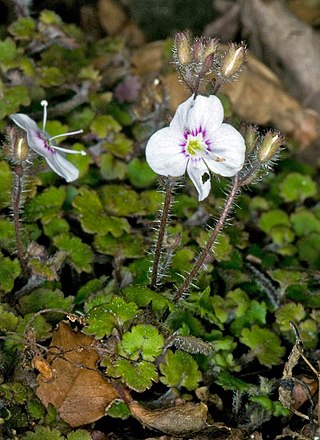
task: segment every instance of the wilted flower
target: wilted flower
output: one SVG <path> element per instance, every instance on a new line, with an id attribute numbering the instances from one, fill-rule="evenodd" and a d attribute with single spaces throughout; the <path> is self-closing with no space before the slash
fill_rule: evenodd
<path id="1" fill-rule="evenodd" d="M 48 164 L 53 170 L 57 174 L 62 177 L 68 182 L 75 180 L 79 177 L 79 170 L 70 162 L 60 154 L 59 154 L 57 150 L 71 154 L 77 154 L 86 155 L 86 152 L 70 150 L 59 147 L 55 144 L 54 139 L 61 137 L 82 133 L 82 130 L 62 134 L 52 137 L 45 131 L 45 129 L 47 118 L 47 101 L 42 101 L 41 104 L 44 108 L 43 123 L 43 129 L 41 130 L 34 121 L 27 115 L 20 113 L 13 114 L 10 117 L 16 125 L 26 132 L 28 146 L 42 157 L 44 157 Z"/>
<path id="2" fill-rule="evenodd" d="M 199 194 L 199 202 L 208 196 L 211 186 L 209 170 L 216 174 L 227 177 L 234 176 L 243 166 L 245 155 L 245 144 L 242 135 L 232 126 L 223 122 L 224 112 L 221 102 L 216 96 L 205 97 L 201 96 L 192 96 L 179 106 L 169 126 L 154 133 L 146 145 L 146 158 L 149 165 L 156 173 L 166 176 L 181 176 L 187 171 Z"/>

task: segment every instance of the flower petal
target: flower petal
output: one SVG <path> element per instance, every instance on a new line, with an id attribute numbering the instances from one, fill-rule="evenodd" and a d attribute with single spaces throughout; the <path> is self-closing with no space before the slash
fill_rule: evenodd
<path id="1" fill-rule="evenodd" d="M 245 153 L 246 149 L 244 140 L 242 136 L 235 128 L 228 124 L 222 124 L 220 128 L 216 131 L 212 137 L 212 153 L 203 159 L 211 171 L 222 176 L 229 177 L 234 176 L 243 166 L 245 158 Z"/>
<path id="2" fill-rule="evenodd" d="M 39 131 L 39 129 L 35 121 L 28 116 L 24 114 L 20 113 L 15 113 L 17 114 L 10 115 L 10 117 L 17 126 L 26 131 L 29 129 L 33 129 L 35 131 Z"/>
<path id="3" fill-rule="evenodd" d="M 196 130 L 200 128 L 208 130 L 212 132 L 216 131 L 222 124 L 224 116 L 224 110 L 221 101 L 216 96 L 212 95 L 208 97 L 198 95 L 194 100 L 194 96 L 192 96 L 179 106 L 173 119 L 171 122 L 170 127 L 179 129 L 183 131 L 186 129 L 189 131 Z"/>
<path id="4" fill-rule="evenodd" d="M 186 166 L 188 159 L 182 151 L 181 143 L 182 135 L 176 130 L 170 127 L 166 127 L 153 134 L 149 140 L 146 147 L 146 160 L 152 170 L 158 174 L 165 176 L 179 176 L 183 175 L 186 169 Z"/>
<path id="5" fill-rule="evenodd" d="M 51 169 L 57 174 L 62 177 L 68 182 L 70 182 L 76 180 L 79 176 L 79 171 L 74 165 L 61 155 L 59 153 L 55 152 L 50 157 L 46 157 L 46 160 Z"/>
<path id="6" fill-rule="evenodd" d="M 196 188 L 199 194 L 198 199 L 200 201 L 204 200 L 208 195 L 210 191 L 211 187 L 211 181 L 209 171 L 205 164 L 201 159 L 195 167 L 194 163 L 190 159 L 187 166 L 187 171 L 189 176 Z M 206 173 L 207 175 L 207 180 L 204 179 Z"/>

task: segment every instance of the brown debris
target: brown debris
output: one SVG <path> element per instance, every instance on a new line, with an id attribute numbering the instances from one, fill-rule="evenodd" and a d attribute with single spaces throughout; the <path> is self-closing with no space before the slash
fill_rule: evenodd
<path id="1" fill-rule="evenodd" d="M 42 375 L 39 375 L 38 380 L 39 386 L 37 389 L 37 394 L 43 404 L 47 407 L 51 402 L 57 409 L 61 418 L 67 422 L 72 428 L 94 422 L 105 415 L 105 409 L 118 395 L 112 385 L 104 379 L 96 368 L 96 365 L 99 359 L 99 355 L 92 345 L 94 339 L 82 333 L 72 330 L 68 324 L 61 322 L 57 330 L 54 332 L 47 360 L 51 367 L 55 372 L 55 377 L 50 382 L 44 381 Z"/>

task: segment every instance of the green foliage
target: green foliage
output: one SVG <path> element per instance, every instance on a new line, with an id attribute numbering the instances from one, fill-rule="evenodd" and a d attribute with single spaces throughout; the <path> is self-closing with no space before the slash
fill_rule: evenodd
<path id="1" fill-rule="evenodd" d="M 43 219 L 44 217 L 48 217 L 57 216 L 60 211 L 65 200 L 66 194 L 66 189 L 63 187 L 56 188 L 54 187 L 50 187 L 41 194 L 35 197 L 28 202 L 25 209 L 25 214 L 29 222 L 33 222 L 39 219 Z"/>
<path id="2" fill-rule="evenodd" d="M 122 352 L 132 360 L 137 360 L 141 357 L 145 360 L 152 362 L 155 358 L 161 354 L 164 343 L 164 338 L 158 331 L 155 327 L 147 324 L 140 324 L 135 326 L 128 332 L 124 333 L 122 340 L 119 346 L 120 352 Z"/>
<path id="3" fill-rule="evenodd" d="M 114 328 L 122 329 L 126 322 L 132 320 L 135 316 L 137 312 L 137 306 L 133 302 L 128 303 L 118 296 L 114 296 L 109 298 L 108 302 L 99 305 L 91 308 L 88 313 L 88 325 L 85 330 L 89 334 L 95 334 L 97 338 L 100 338 L 111 335 Z"/>
<path id="4" fill-rule="evenodd" d="M 52 428 L 41 426 L 37 426 L 39 427 L 36 427 L 34 432 L 28 432 L 23 438 L 23 440 L 44 440 L 42 439 L 51 440 L 62 440 L 65 438 L 61 433 L 60 431 L 54 428 L 50 429 Z"/>
<path id="5" fill-rule="evenodd" d="M 316 184 L 311 178 L 310 176 L 299 174 L 301 173 L 290 173 L 283 181 L 280 185 L 280 194 L 283 199 L 287 202 L 303 202 L 306 198 L 314 196 L 317 192 Z"/>
<path id="6" fill-rule="evenodd" d="M 128 418 L 131 414 L 129 409 L 125 403 L 123 401 L 119 400 L 114 400 L 111 404 L 107 409 L 106 411 L 106 415 L 116 418 L 120 418 L 124 420 Z"/>
<path id="7" fill-rule="evenodd" d="M 24 295 L 19 301 L 20 309 L 23 314 L 34 313 L 46 309 L 55 308 L 59 308 L 68 312 L 72 310 L 74 300 L 73 296 L 64 297 L 63 292 L 57 289 L 52 290 L 45 288 L 38 288 L 28 295 Z M 57 315 L 60 317 L 62 315 Z"/>
<path id="8" fill-rule="evenodd" d="M 6 293 L 10 292 L 13 288 L 15 279 L 21 274 L 20 262 L 16 259 L 12 260 L 8 257 L 4 257 L 1 253 L 0 255 L 0 293 Z"/>
<path id="9" fill-rule="evenodd" d="M 196 389 L 202 379 L 202 375 L 198 367 L 197 363 L 190 354 L 180 350 L 173 352 L 171 350 L 167 350 L 165 358 L 165 363 L 160 363 L 160 370 L 163 376 L 160 377 L 160 381 L 170 387 L 180 388 L 183 387 L 190 391 Z"/>
<path id="10" fill-rule="evenodd" d="M 147 361 L 143 360 L 139 362 L 135 362 L 133 363 L 128 360 L 124 359 L 120 359 L 107 369 L 108 374 L 113 377 L 118 377 L 122 379 L 129 388 L 138 392 L 142 392 L 152 387 L 152 382 L 156 382 L 158 379 L 158 374 L 154 365 Z"/>
<path id="11" fill-rule="evenodd" d="M 1 161 L 0 162 L 0 208 L 2 209 L 9 206 L 11 202 L 10 199 L 10 193 L 12 181 L 12 176 L 10 170 L 9 164 L 7 162 Z"/>
<path id="12" fill-rule="evenodd" d="M 75 268 L 76 271 L 80 272 L 84 271 L 89 273 L 91 270 L 91 265 L 93 261 L 93 253 L 89 245 L 83 243 L 79 237 L 73 236 L 66 233 L 56 236 L 53 240 L 54 244 L 57 248 L 66 252 L 70 261 L 71 265 Z"/>
<path id="13" fill-rule="evenodd" d="M 144 188 L 149 186 L 153 183 L 155 178 L 155 174 L 150 168 L 147 163 L 137 158 L 135 158 L 129 163 L 128 168 L 128 176 L 131 184 L 138 188 Z"/>
<path id="14" fill-rule="evenodd" d="M 241 342 L 249 347 L 251 351 L 249 354 L 250 357 L 257 357 L 257 358 L 261 364 L 270 367 L 273 365 L 277 365 L 281 363 L 281 357 L 284 355 L 285 351 L 284 347 L 281 344 L 279 337 L 275 333 L 270 330 L 265 328 L 261 328 L 255 325 L 250 329 L 246 328 L 242 330 L 240 340 Z"/>

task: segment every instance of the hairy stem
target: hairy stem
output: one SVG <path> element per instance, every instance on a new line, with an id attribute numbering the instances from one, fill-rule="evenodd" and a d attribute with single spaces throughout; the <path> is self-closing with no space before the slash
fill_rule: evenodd
<path id="1" fill-rule="evenodd" d="M 150 287 L 153 289 L 155 289 L 157 285 L 160 260 L 162 252 L 163 242 L 170 209 L 172 198 L 172 194 L 173 180 L 170 176 L 166 178 L 165 189 L 165 198 L 164 200 L 159 229 L 156 246 L 153 263 Z"/>
<path id="2" fill-rule="evenodd" d="M 214 229 L 205 246 L 201 252 L 193 268 L 189 274 L 188 274 L 183 283 L 174 296 L 173 301 L 175 303 L 177 303 L 188 289 L 190 285 L 200 270 L 211 250 L 217 238 L 217 237 L 227 218 L 230 210 L 232 206 L 238 190 L 240 186 L 239 183 L 239 179 L 238 174 L 234 178 L 232 187 L 223 209 L 221 213 L 218 221 Z"/>
<path id="3" fill-rule="evenodd" d="M 22 165 L 16 165 L 14 169 L 14 179 L 12 197 L 13 216 L 13 220 L 17 250 L 18 257 L 19 259 L 24 276 L 28 276 L 29 271 L 26 263 L 25 256 L 25 249 L 23 243 L 21 239 L 20 218 L 20 211 L 22 191 L 23 169 Z"/>

